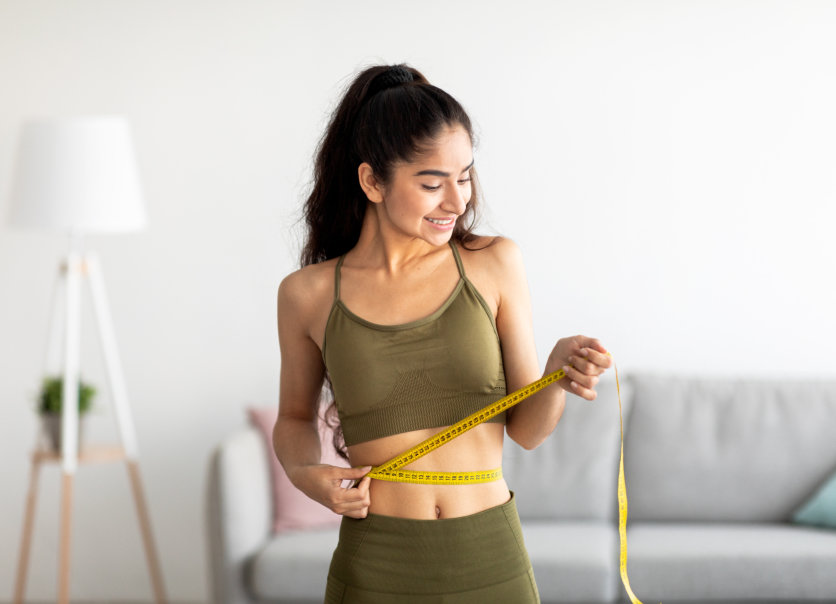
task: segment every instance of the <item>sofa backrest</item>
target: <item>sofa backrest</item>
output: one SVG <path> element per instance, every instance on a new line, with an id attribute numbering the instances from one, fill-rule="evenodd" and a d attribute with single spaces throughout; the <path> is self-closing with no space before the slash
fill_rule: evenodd
<path id="1" fill-rule="evenodd" d="M 617 477 L 620 448 L 618 400 L 615 381 L 610 379 L 599 383 L 597 400 L 591 402 L 569 394 L 564 413 L 554 432 L 538 447 L 530 451 L 524 450 L 506 436 L 503 460 L 503 472 L 510 489 L 514 491 L 520 518 L 537 519 L 593 520 L 614 520 L 617 510 Z M 621 391 L 626 423 L 631 402 L 630 385 L 622 383 Z"/>
<path id="2" fill-rule="evenodd" d="M 670 521 L 742 521 L 763 522 L 788 520 L 792 513 L 836 468 L 836 382 L 791 382 L 784 380 L 716 380 L 661 376 L 632 376 L 633 404 L 626 427 L 625 444 L 625 463 L 630 519 Z"/>

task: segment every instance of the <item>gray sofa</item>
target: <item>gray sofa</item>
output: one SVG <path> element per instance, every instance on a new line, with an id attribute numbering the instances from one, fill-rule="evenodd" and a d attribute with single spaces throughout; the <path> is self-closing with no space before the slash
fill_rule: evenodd
<path id="1" fill-rule="evenodd" d="M 762 380 L 708 380 L 669 376 L 636 375 L 622 382 L 625 434 L 625 465 L 629 507 L 628 541 L 630 585 L 643 602 L 836 602 L 836 530 L 790 523 L 792 514 L 836 469 L 836 382 L 792 383 Z M 564 416 L 554 434 L 535 451 L 526 451 L 507 441 L 503 470 L 517 501 L 526 542 L 543 602 L 627 602 L 620 580 L 618 563 L 617 480 L 619 453 L 618 407 L 614 382 L 600 385 L 598 399 L 592 403 L 570 396 Z M 265 444 L 257 431 L 247 428 L 234 433 L 214 451 L 210 464 L 207 510 L 213 601 L 218 602 L 321 602 L 329 560 L 337 538 L 336 529 L 271 534 L 271 491 Z"/>

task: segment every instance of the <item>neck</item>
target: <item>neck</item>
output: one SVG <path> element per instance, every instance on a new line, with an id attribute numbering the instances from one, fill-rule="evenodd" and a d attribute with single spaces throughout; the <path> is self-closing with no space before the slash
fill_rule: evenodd
<path id="1" fill-rule="evenodd" d="M 401 272 L 415 263 L 438 251 L 438 247 L 433 245 L 422 239 L 415 237 L 411 237 L 397 231 L 379 218 L 377 205 L 369 202 L 366 209 L 360 235 L 357 243 L 351 252 L 354 257 L 354 261 L 372 267 L 380 268 L 393 275 Z"/>

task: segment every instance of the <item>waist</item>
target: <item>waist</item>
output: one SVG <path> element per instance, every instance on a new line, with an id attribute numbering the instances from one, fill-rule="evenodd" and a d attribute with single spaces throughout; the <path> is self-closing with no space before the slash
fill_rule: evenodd
<path id="1" fill-rule="evenodd" d="M 370 512 L 403 518 L 426 519 L 457 517 L 479 512 L 489 507 L 505 503 L 509 497 L 508 485 L 501 479 L 486 483 L 454 485 L 413 484 L 372 479 L 370 486 Z M 504 437 L 504 426 L 500 424 L 482 424 L 403 468 L 414 471 L 445 472 L 462 472 L 491 470 L 501 466 Z M 351 466 L 378 465 L 443 429 L 437 428 L 429 430 L 420 430 L 383 438 L 348 447 Z"/>
<path id="2" fill-rule="evenodd" d="M 501 479 L 493 482 L 469 485 L 437 485 L 415 484 L 372 480 L 370 486 L 370 501 L 369 514 L 416 520 L 432 520 L 450 518 L 458 518 L 480 513 L 508 502 L 511 495 L 505 480 Z"/>

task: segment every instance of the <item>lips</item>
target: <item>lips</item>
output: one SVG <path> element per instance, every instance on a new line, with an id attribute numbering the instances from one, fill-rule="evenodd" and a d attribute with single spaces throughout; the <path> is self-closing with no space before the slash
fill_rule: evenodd
<path id="1" fill-rule="evenodd" d="M 437 218 L 425 217 L 425 219 L 434 224 L 441 226 L 449 226 L 454 222 L 454 218 Z"/>

